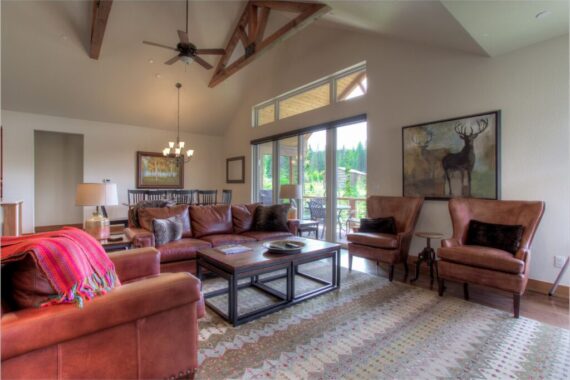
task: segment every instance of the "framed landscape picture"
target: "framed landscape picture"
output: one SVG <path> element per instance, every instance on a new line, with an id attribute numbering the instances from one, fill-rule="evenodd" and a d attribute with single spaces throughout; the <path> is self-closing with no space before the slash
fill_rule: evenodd
<path id="1" fill-rule="evenodd" d="M 170 189 L 184 188 L 184 162 L 178 163 L 176 157 L 165 157 L 162 153 L 148 152 L 137 152 L 137 188 Z"/>
<path id="2" fill-rule="evenodd" d="M 499 157 L 500 135 L 500 111 L 490 111 L 490 112 L 402 127 L 403 177 L 403 196 L 422 196 L 428 199 L 445 200 L 455 197 L 469 197 L 489 199 L 500 199 L 499 189 L 500 167 Z"/>

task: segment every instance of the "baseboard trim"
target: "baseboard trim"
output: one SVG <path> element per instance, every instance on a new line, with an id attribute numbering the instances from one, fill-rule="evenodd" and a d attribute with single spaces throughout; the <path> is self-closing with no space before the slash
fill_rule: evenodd
<path id="1" fill-rule="evenodd" d="M 529 279 L 527 285 L 527 290 L 531 291 L 548 296 L 549 292 L 553 285 L 553 283 L 546 282 L 538 280 Z M 568 299 L 570 296 L 570 287 L 565 285 L 559 285 L 553 297 Z M 417 260 L 417 256 L 408 256 L 408 265 L 415 265 Z M 424 264 L 420 267 L 420 271 L 428 271 L 428 266 Z"/>

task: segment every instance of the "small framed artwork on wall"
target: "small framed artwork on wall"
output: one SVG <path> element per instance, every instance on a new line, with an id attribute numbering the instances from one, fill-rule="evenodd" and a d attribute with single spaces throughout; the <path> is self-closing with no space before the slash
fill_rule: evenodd
<path id="1" fill-rule="evenodd" d="M 179 161 L 176 157 L 165 156 L 161 153 L 149 152 L 137 152 L 137 169 L 136 178 L 137 188 L 143 189 L 147 188 L 158 189 L 180 189 L 184 187 L 184 161 Z"/>
<path id="2" fill-rule="evenodd" d="M 500 110 L 402 127 L 403 177 L 403 196 L 420 196 L 434 200 L 445 200 L 455 197 L 470 197 L 488 199 L 500 199 L 500 162 L 499 157 L 500 149 Z"/>
<path id="3" fill-rule="evenodd" d="M 240 156 L 238 157 L 234 157 L 226 159 L 226 183 L 245 183 L 245 156 Z"/>

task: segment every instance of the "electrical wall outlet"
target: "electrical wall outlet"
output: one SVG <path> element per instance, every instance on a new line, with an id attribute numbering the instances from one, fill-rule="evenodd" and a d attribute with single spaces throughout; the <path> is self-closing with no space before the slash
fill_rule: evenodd
<path id="1" fill-rule="evenodd" d="M 566 257 L 564 256 L 554 256 L 554 267 L 558 268 L 562 268 L 563 267 L 566 260 Z"/>

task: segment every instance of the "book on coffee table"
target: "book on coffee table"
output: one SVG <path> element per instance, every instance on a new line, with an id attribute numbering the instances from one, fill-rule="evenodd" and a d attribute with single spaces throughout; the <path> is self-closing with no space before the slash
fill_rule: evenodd
<path id="1" fill-rule="evenodd" d="M 216 247 L 215 249 L 227 255 L 232 254 L 234 254 L 246 252 L 251 250 L 251 248 L 242 245 L 234 244 L 227 244 L 229 245 L 224 245 Z"/>

